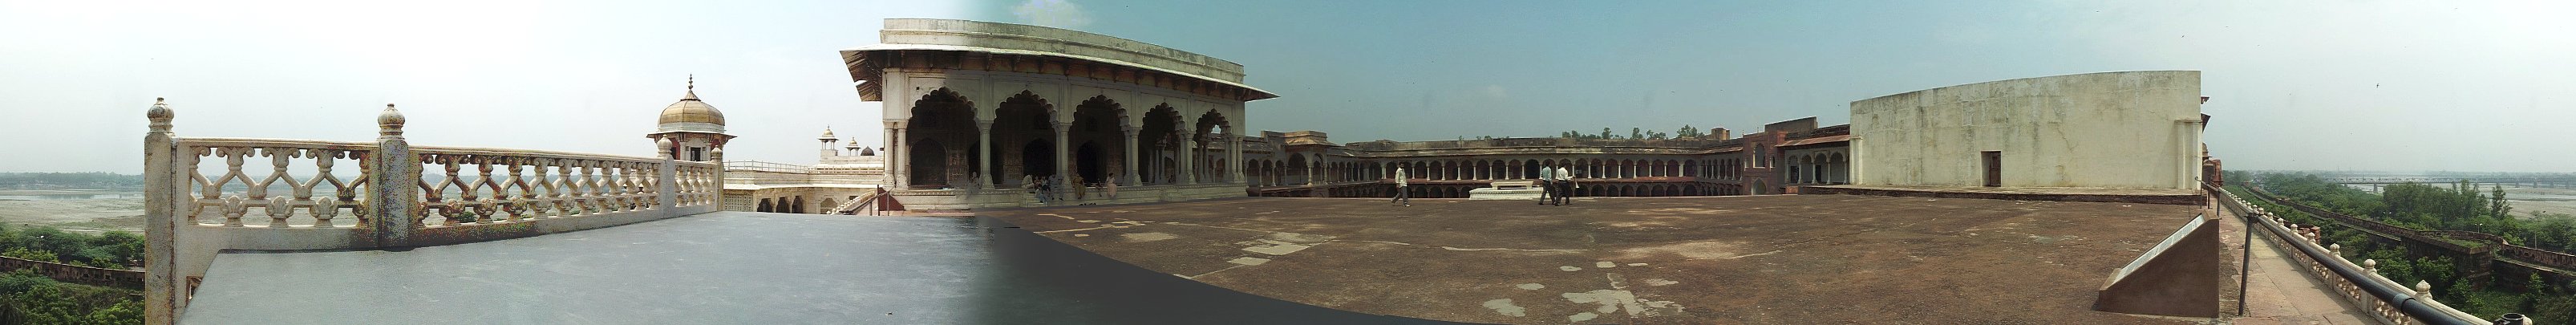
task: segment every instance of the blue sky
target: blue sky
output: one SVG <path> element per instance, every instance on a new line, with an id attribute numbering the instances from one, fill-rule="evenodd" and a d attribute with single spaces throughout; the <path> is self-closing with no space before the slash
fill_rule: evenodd
<path id="1" fill-rule="evenodd" d="M 1814 115 L 1827 124 L 1847 123 L 1849 101 L 1934 87 L 2017 78 L 2123 70 L 2204 70 L 2205 112 L 2216 117 L 2206 136 L 2213 150 L 2235 168 L 2550 171 L 2576 171 L 2568 143 L 2576 68 L 2565 58 L 2576 46 L 2566 4 L 2502 3 L 2462 6 L 2446 2 L 2338 1 L 2112 3 L 2040 1 L 1900 2 L 1735 2 L 1701 1 L 1544 2 L 1522 1 L 1392 1 L 1175 2 L 1088 0 L 988 1 L 970 11 L 976 19 L 1053 25 L 1130 38 L 1245 63 L 1248 83 L 1286 96 L 1249 104 L 1251 129 L 1328 131 L 1339 141 L 1453 139 L 1460 136 L 1545 136 L 1568 130 L 1651 128 L 1669 130 L 1685 124 L 1747 130 L 1775 121 Z"/>
<path id="2" fill-rule="evenodd" d="M 875 42 L 881 18 L 959 18 L 1065 27 L 1154 43 L 1245 64 L 1248 83 L 1286 96 L 1250 104 L 1251 129 L 1327 131 L 1338 141 L 1451 139 L 1462 136 L 1548 136 L 1567 130 L 1699 127 L 1755 129 L 1764 123 L 1807 116 L 1844 124 L 1852 100 L 1950 85 L 2029 77 L 2121 70 L 2203 70 L 2211 147 L 2235 169 L 2576 171 L 2570 124 L 2576 122 L 2576 33 L 2576 7 L 2548 2 L 2315 1 L 2110 3 L 2039 1 L 1785 3 L 1696 1 L 1549 2 L 1499 1 L 1269 1 L 1265 2 L 1041 0 L 967 2 L 891 1 L 451 1 L 387 4 L 333 1 L 0 1 L 0 115 L 0 151 L 45 158 L 0 161 L 0 171 L 140 171 L 141 112 L 155 96 L 172 98 L 181 136 L 263 137 L 361 141 L 373 138 L 374 110 L 400 103 L 410 117 L 412 143 L 647 155 L 653 114 L 679 96 L 683 77 L 698 74 L 700 95 L 727 113 L 738 140 L 728 158 L 810 164 L 821 127 L 880 144 L 879 103 L 858 101 L 834 51 Z"/>

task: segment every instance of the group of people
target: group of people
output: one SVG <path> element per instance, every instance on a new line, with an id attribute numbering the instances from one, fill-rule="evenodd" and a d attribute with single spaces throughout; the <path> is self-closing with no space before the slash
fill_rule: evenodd
<path id="1" fill-rule="evenodd" d="M 1570 204 L 1570 193 L 1578 186 L 1573 180 L 1573 172 L 1568 168 L 1561 166 L 1557 167 L 1540 167 L 1538 174 L 1537 185 L 1543 189 L 1539 204 L 1560 206 Z"/>
<path id="2" fill-rule="evenodd" d="M 1072 176 L 1070 183 L 1058 182 L 1063 180 L 1062 175 L 1053 175 L 1042 177 L 1038 177 L 1034 175 L 1024 175 L 1020 181 L 1023 189 L 1036 196 L 1040 204 L 1050 204 L 1063 200 L 1063 189 L 1057 188 L 1056 184 L 1072 184 L 1071 188 L 1073 199 L 1078 200 L 1087 199 L 1088 191 L 1094 184 L 1088 183 L 1078 175 Z M 1104 198 L 1113 199 L 1117 198 L 1117 174 L 1112 173 L 1106 178 L 1111 180 L 1097 185 L 1102 188 Z"/>
<path id="3" fill-rule="evenodd" d="M 1558 167 L 1540 167 L 1538 173 L 1537 185 L 1541 187 L 1543 191 L 1539 204 L 1560 206 L 1570 204 L 1569 194 L 1578 186 L 1573 180 L 1573 173 L 1570 169 L 1560 166 Z M 1396 189 L 1389 204 L 1398 204 L 1405 207 L 1409 207 L 1409 175 L 1403 167 L 1398 166 L 1394 172 L 1393 178 Z"/>

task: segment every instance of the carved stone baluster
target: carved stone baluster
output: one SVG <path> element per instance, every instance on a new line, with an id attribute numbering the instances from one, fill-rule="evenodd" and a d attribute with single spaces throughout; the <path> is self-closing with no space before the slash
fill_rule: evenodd
<path id="1" fill-rule="evenodd" d="M 298 186 L 299 182 L 295 181 L 288 172 L 289 158 L 295 158 L 300 153 L 300 149 L 284 148 L 262 148 L 262 153 L 270 157 L 273 168 L 270 175 L 252 187 L 252 200 L 266 199 L 267 203 L 262 209 L 273 219 L 268 226 L 279 228 L 289 227 L 287 219 L 293 215 L 295 205 L 293 196 L 309 197 L 309 190 Z M 290 195 L 282 196 L 266 196 L 265 190 L 276 182 L 283 180 L 290 188 Z"/>
<path id="2" fill-rule="evenodd" d="M 617 189 L 620 206 L 620 211 L 632 211 L 642 204 L 640 199 L 636 197 L 642 178 L 636 174 L 636 169 L 631 162 L 610 162 L 617 167 L 620 182 Z"/>
<path id="3" fill-rule="evenodd" d="M 504 188 L 515 189 L 516 193 L 509 197 L 508 211 L 510 221 L 519 221 L 525 219 L 525 213 L 528 208 L 531 189 L 522 174 L 525 165 L 524 158 L 513 157 L 508 159 L 506 163 L 508 182 Z"/>
<path id="4" fill-rule="evenodd" d="M 437 193 L 443 193 L 450 188 L 456 188 L 460 190 L 458 200 L 441 202 L 444 198 L 436 194 L 430 196 L 433 206 L 438 206 L 443 220 L 441 225 L 454 225 L 459 223 L 456 218 L 464 214 L 465 203 L 475 200 L 475 194 L 470 187 L 466 186 L 459 174 L 463 161 L 456 155 L 441 154 L 437 156 L 437 163 L 440 164 L 445 174 L 437 187 L 431 190 Z"/>
<path id="5" fill-rule="evenodd" d="M 498 199 L 506 197 L 506 191 L 498 186 L 498 182 L 494 179 L 492 171 L 492 164 L 503 157 L 477 156 L 474 161 L 477 171 L 477 182 L 466 187 L 468 200 L 473 200 L 476 191 L 489 191 L 490 195 L 475 201 L 474 210 L 478 215 L 474 223 L 483 224 L 490 224 L 497 215 Z"/>
<path id="6" fill-rule="evenodd" d="M 245 156 L 249 154 L 245 148 L 221 148 L 216 150 L 226 158 L 227 173 L 209 186 L 208 193 L 221 193 L 221 188 L 239 178 L 247 188 L 246 192 L 256 190 L 256 187 L 250 187 L 250 182 L 244 175 L 243 169 Z M 221 202 L 226 219 L 224 226 L 238 227 L 243 225 L 239 219 L 247 211 L 236 211 L 235 207 L 242 207 L 244 198 L 239 195 L 231 195 L 224 198 Z"/>
<path id="7" fill-rule="evenodd" d="M 263 207 L 263 209 L 272 219 L 268 226 L 274 228 L 283 228 L 290 227 L 287 220 L 293 215 L 294 207 L 294 200 L 286 196 L 271 196 Z"/>
<path id="8" fill-rule="evenodd" d="M 298 191 L 298 200 L 307 200 L 313 204 L 307 209 L 315 219 L 314 226 L 318 228 L 333 228 L 331 220 L 338 212 L 340 200 L 334 197 L 348 195 L 349 189 L 331 173 L 334 162 L 342 155 L 340 150 L 316 149 L 308 149 L 308 155 L 315 159 L 315 165 L 318 171 L 317 176 L 304 184 Z M 330 184 L 335 191 L 332 196 L 313 198 L 312 191 L 324 182 Z"/>
<path id="9" fill-rule="evenodd" d="M 342 203 L 337 198 L 329 197 L 322 197 L 314 200 L 313 208 L 309 210 L 315 219 L 314 227 L 319 228 L 331 228 L 335 226 L 331 222 L 332 218 L 338 213 L 338 206 Z"/>
<path id="10" fill-rule="evenodd" d="M 180 162 L 180 166 L 188 175 L 188 186 L 181 186 L 178 199 L 183 201 L 182 206 L 186 223 L 190 225 L 202 224 L 199 215 L 202 215 L 207 203 L 218 202 L 219 188 L 211 183 L 200 170 L 203 157 L 214 153 L 205 147 L 179 147 L 172 157 Z M 195 196 L 185 192 L 195 189 Z"/>
<path id="11" fill-rule="evenodd" d="M 598 199 L 602 195 L 601 182 L 598 174 L 599 166 L 594 161 L 581 160 L 574 163 L 579 164 L 581 176 L 581 184 L 588 191 L 576 193 L 578 202 L 582 209 L 581 214 L 587 214 L 599 212 L 605 208 L 604 204 Z"/>
<path id="12" fill-rule="evenodd" d="M 221 201 L 221 211 L 226 220 L 223 226 L 232 227 L 242 227 L 241 218 L 247 212 L 246 199 L 240 195 L 230 195 L 225 197 Z"/>
<path id="13" fill-rule="evenodd" d="M 573 211 L 578 208 L 577 201 L 572 201 L 570 193 L 578 190 L 578 184 L 571 181 L 573 168 L 570 163 L 561 159 L 548 159 L 547 163 L 555 167 L 555 172 L 548 180 L 549 187 L 548 192 L 549 198 L 553 200 L 554 216 L 561 217 L 574 215 Z"/>

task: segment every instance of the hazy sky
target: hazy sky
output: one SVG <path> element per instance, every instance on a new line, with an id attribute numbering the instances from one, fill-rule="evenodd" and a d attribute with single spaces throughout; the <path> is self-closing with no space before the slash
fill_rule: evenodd
<path id="1" fill-rule="evenodd" d="M 727 158 L 810 164 L 816 135 L 825 124 L 880 145 L 879 103 L 858 101 L 834 51 L 875 42 L 881 17 L 965 18 L 1070 28 L 1149 42 L 1245 64 L 1248 83 L 1285 96 L 1249 104 L 1252 130 L 1326 130 L 1338 141 L 1453 139 L 1462 136 L 1551 136 L 1566 130 L 1642 127 L 1668 131 L 1684 125 L 1752 130 L 1765 123 L 1808 116 L 1841 125 L 1852 100 L 1950 85 L 2029 77 L 2122 70 L 2201 70 L 2212 121 L 2206 141 L 2234 169 L 2576 171 L 2576 132 L 2576 18 L 2576 8 L 2562 2 L 2488 3 L 2350 1 L 2282 2 L 2198 1 L 2099 4 L 2090 2 L 1779 3 L 1659 2 L 1260 2 L 1024 0 L 971 3 L 887 2 L 430 2 L 411 7 L 347 7 L 346 2 L 197 4 L 11 0 L 0 3 L 0 119 L 6 171 L 140 171 L 141 112 L 154 97 L 171 97 L 181 136 L 271 137 L 360 141 L 372 139 L 374 112 L 388 102 L 403 105 L 415 145 L 481 146 L 647 155 L 654 114 L 680 95 L 682 77 L 698 73 L 701 97 L 726 112 L 737 137 Z"/>

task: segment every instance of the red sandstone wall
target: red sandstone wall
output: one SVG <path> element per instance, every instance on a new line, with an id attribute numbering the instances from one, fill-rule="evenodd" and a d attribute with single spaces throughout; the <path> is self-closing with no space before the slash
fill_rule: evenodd
<path id="1" fill-rule="evenodd" d="M 105 269 L 56 263 L 52 263 L 8 257 L 0 257 L 0 270 L 12 271 L 32 268 L 37 273 L 59 281 L 83 284 L 134 289 L 139 289 L 143 287 L 145 272 L 139 271 Z"/>

